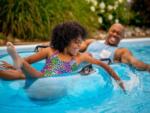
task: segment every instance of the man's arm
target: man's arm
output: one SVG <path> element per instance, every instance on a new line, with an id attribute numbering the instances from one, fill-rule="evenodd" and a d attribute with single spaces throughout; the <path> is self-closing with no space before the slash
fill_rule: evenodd
<path id="1" fill-rule="evenodd" d="M 130 64 L 136 68 L 140 70 L 149 71 L 150 73 L 150 65 L 149 64 L 145 64 L 145 63 L 135 58 L 129 50 L 125 48 L 122 48 L 121 51 L 121 62 L 124 63 Z"/>

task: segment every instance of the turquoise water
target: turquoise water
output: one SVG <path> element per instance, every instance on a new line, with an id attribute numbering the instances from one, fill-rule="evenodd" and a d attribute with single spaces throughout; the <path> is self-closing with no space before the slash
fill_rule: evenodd
<path id="1" fill-rule="evenodd" d="M 149 113 L 150 109 L 150 73 L 143 71 L 138 71 L 132 67 L 124 64 L 116 64 L 111 66 L 119 75 L 124 81 L 127 89 L 127 94 L 124 94 L 114 81 L 110 79 L 109 75 L 102 69 L 94 65 L 95 72 L 88 76 L 82 76 L 76 73 L 64 75 L 68 77 L 59 78 L 61 77 L 46 78 L 35 81 L 31 80 L 26 80 L 32 83 L 29 90 L 24 87 L 28 82 L 22 80 L 8 81 L 0 79 L 0 113 L 42 113 Z M 136 45 L 130 45 L 129 49 L 133 52 L 134 56 L 143 61 L 150 64 L 150 45 L 138 45 L 138 50 Z M 32 65 L 39 70 L 43 67 L 44 61 L 36 63 Z M 9 61 L 9 63 L 12 63 L 11 58 L 7 55 L 0 58 L 2 60 Z M 34 87 L 34 85 L 39 87 L 35 95 L 30 89 Z M 46 98 L 38 99 L 32 97 L 39 95 L 43 96 L 44 93 Z M 31 52 L 20 53 L 21 56 L 26 56 L 32 54 Z M 41 81 L 45 81 L 42 83 L 47 86 L 40 85 Z M 59 92 L 54 94 L 54 91 Z M 47 97 L 51 94 L 50 98 Z M 48 86 L 52 84 L 52 87 Z M 44 86 L 44 91 L 43 89 Z"/>

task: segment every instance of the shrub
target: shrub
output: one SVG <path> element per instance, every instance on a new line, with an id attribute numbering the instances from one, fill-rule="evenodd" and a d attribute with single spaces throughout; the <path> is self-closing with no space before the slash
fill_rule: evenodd
<path id="1" fill-rule="evenodd" d="M 103 29 L 107 29 L 109 28 L 111 24 L 119 22 L 123 24 L 128 24 L 131 17 L 132 17 L 132 13 L 129 10 L 128 4 L 127 1 L 123 0 L 86 0 L 91 6 L 90 8 L 92 12 L 97 14 L 98 16 L 98 21 L 100 25 L 100 27 L 105 28 Z"/>
<path id="2" fill-rule="evenodd" d="M 131 21 L 130 24 L 132 24 L 138 26 L 145 26 L 150 27 L 150 1 L 148 0 L 132 0 L 132 2 L 131 7 L 134 12 L 134 17 Z"/>

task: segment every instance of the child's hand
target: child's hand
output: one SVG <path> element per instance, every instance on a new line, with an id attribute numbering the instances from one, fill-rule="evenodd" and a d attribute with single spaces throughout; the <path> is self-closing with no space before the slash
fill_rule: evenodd
<path id="1" fill-rule="evenodd" d="M 2 62 L 0 65 L 2 67 L 6 68 L 15 69 L 15 67 L 11 65 L 4 61 L 0 61 L 1 62 Z"/>
<path id="2" fill-rule="evenodd" d="M 119 80 L 118 79 L 117 83 L 122 89 L 124 92 L 125 94 L 126 92 L 126 91 L 123 81 Z"/>

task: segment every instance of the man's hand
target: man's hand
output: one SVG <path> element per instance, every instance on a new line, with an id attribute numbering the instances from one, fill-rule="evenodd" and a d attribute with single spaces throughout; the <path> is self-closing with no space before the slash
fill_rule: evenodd
<path id="1" fill-rule="evenodd" d="M 150 74 L 150 65 L 148 63 L 147 66 L 147 70 Z"/>

